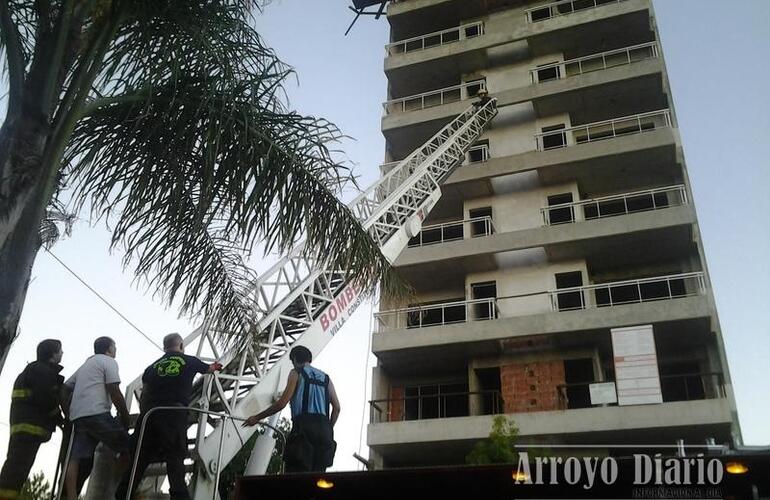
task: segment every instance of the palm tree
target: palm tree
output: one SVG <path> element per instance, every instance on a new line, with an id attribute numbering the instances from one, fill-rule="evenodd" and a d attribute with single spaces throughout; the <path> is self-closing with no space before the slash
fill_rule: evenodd
<path id="1" fill-rule="evenodd" d="M 251 23 L 266 0 L 0 0 L 0 47 L 4 52 L 4 74 L 8 83 L 7 112 L 0 133 L 0 357 L 3 361 L 16 332 L 36 254 L 58 232 L 56 224 L 85 213 L 94 221 L 107 220 L 112 228 L 112 244 L 125 251 L 124 263 L 182 313 L 213 318 L 215 331 L 240 331 L 251 322 L 248 291 L 254 277 L 243 262 L 258 242 L 267 251 L 285 251 L 303 237 L 320 257 L 352 271 L 365 286 L 383 279 L 386 289 L 397 281 L 389 264 L 360 223 L 337 197 L 342 187 L 353 180 L 349 168 L 337 161 L 333 144 L 343 136 L 334 125 L 321 118 L 303 116 L 289 109 L 282 84 L 292 73 L 263 42 Z"/>

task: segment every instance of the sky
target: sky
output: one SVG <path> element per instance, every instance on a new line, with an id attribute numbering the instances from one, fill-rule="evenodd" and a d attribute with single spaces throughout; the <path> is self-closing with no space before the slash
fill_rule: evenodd
<path id="1" fill-rule="evenodd" d="M 770 325 L 764 314 L 770 302 L 770 231 L 765 217 L 770 213 L 770 171 L 766 149 L 770 135 L 770 100 L 765 86 L 770 79 L 770 66 L 763 62 L 770 51 L 770 3 L 765 0 L 653 0 L 697 210 L 701 234 L 718 308 L 745 444 L 770 446 L 770 428 L 766 423 L 770 408 L 765 368 L 770 357 Z M 342 1 L 274 0 L 256 20 L 260 32 L 279 57 L 296 69 L 297 77 L 287 87 L 291 106 L 303 114 L 327 117 L 352 138 L 341 145 L 365 187 L 375 180 L 384 155 L 384 141 L 380 131 L 381 103 L 387 95 L 382 65 L 388 34 L 386 19 L 361 18 L 348 37 L 342 36 L 353 16 Z M 117 340 L 117 358 L 124 384 L 139 376 L 146 365 L 161 353 L 91 293 L 50 256 L 41 251 L 37 259 L 21 323 L 21 336 L 14 344 L 0 376 L 0 457 L 5 455 L 8 437 L 8 411 L 13 380 L 27 362 L 34 360 L 36 343 L 47 337 L 63 340 L 65 375 L 71 374 L 92 352 L 92 341 L 106 334 Z M 59 242 L 52 251 L 157 343 L 168 332 L 190 333 L 197 325 L 182 318 L 134 282 L 131 273 L 122 271 L 120 252 L 109 254 L 109 233 L 103 225 L 93 227 L 80 220 L 72 237 Z M 338 449 L 334 470 L 356 470 L 359 466 L 352 453 L 369 453 L 360 443 L 365 430 L 370 372 L 374 359 L 368 352 L 371 332 L 371 304 L 363 304 L 313 363 L 332 375 L 343 409 L 336 430 Z M 59 441 L 58 432 L 50 443 L 43 446 L 34 468 L 52 478 Z"/>

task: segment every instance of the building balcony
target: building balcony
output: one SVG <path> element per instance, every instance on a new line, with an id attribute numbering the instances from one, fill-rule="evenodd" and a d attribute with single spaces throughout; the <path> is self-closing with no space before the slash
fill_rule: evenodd
<path id="1" fill-rule="evenodd" d="M 530 75 L 533 84 L 573 77 L 597 71 L 606 70 L 613 67 L 623 66 L 642 61 L 659 57 L 659 50 L 657 42 L 646 43 L 609 51 L 602 52 L 551 64 L 543 65 L 530 69 Z"/>
<path id="2" fill-rule="evenodd" d="M 544 225 L 548 226 L 593 220 L 647 211 L 664 209 L 688 204 L 687 192 L 684 185 L 672 186 L 638 191 L 627 193 L 547 206 L 540 209 Z"/>
<path id="3" fill-rule="evenodd" d="M 677 150 L 680 141 L 677 129 L 673 127 L 663 127 L 632 134 L 615 136 L 612 140 L 599 140 L 574 144 L 570 147 L 556 147 L 541 151 L 535 150 L 536 140 L 532 140 L 532 151 L 499 157 L 495 151 L 495 143 L 488 144 L 488 160 L 458 167 L 447 179 L 442 186 L 445 198 L 453 193 L 472 193 L 476 198 L 494 194 L 490 181 L 496 178 L 536 170 L 543 184 L 577 181 L 580 186 L 590 186 L 594 192 L 604 190 L 596 184 L 607 178 L 614 179 L 616 189 L 621 186 L 629 188 L 650 183 L 671 184 L 682 182 L 681 169 L 677 168 Z M 618 170 L 623 168 L 623 176 L 618 176 Z"/>
<path id="4" fill-rule="evenodd" d="M 643 133 L 662 128 L 673 127 L 671 116 L 669 109 L 656 111 L 643 113 L 569 127 L 541 133 L 535 135 L 536 150 L 541 151 L 563 148 L 588 143 L 612 139 L 623 136 Z"/>
<path id="5" fill-rule="evenodd" d="M 480 90 L 486 89 L 486 84 L 485 80 L 482 79 L 431 91 L 387 101 L 383 105 L 385 114 L 402 113 L 455 103 L 474 98 Z"/>
<path id="6" fill-rule="evenodd" d="M 458 26 L 390 43 L 385 46 L 386 52 L 386 56 L 390 56 L 426 50 L 435 47 L 439 47 L 484 35 L 484 23 L 480 21 L 476 21 Z"/>
<path id="7" fill-rule="evenodd" d="M 454 229 L 451 240 L 437 241 L 434 234 L 430 240 L 440 244 L 422 245 L 404 249 L 393 263 L 410 277 L 411 283 L 419 289 L 430 283 L 440 286 L 442 275 L 457 276 L 455 269 L 462 269 L 467 272 L 482 272 L 498 270 L 504 267 L 498 257 L 530 253 L 536 250 L 557 260 L 596 259 L 622 267 L 631 263 L 625 259 L 644 260 L 644 252 L 654 247 L 659 258 L 675 260 L 688 255 L 692 239 L 692 225 L 696 222 L 695 211 L 675 189 L 670 196 L 652 193 L 630 193 L 597 200 L 586 200 L 584 205 L 576 207 L 567 204 L 546 208 L 546 214 L 538 213 L 538 208 L 532 208 L 532 216 L 522 221 L 534 227 L 510 230 L 505 228 L 506 220 L 493 218 L 495 230 L 484 234 L 480 231 L 464 231 L 461 240 L 458 227 Z"/>
<path id="8" fill-rule="evenodd" d="M 390 422 L 441 419 L 460 417 L 525 413 L 529 412 L 511 411 L 508 407 L 515 407 L 512 400 L 507 406 L 505 398 L 501 390 L 443 392 L 435 386 L 429 386 L 434 390 L 427 394 L 373 400 L 369 401 L 370 411 L 370 420 L 371 424 Z M 663 402 L 694 401 L 727 398 L 724 376 L 721 372 L 699 372 L 693 373 L 660 375 L 660 385 Z M 572 410 L 599 407 L 618 407 L 617 402 L 605 404 L 591 404 L 591 385 L 614 383 L 611 379 L 600 381 L 581 383 L 559 384 L 551 398 L 555 402 L 556 410 Z"/>
<path id="9" fill-rule="evenodd" d="M 504 45 L 511 54 L 519 52 L 519 58 L 528 53 L 552 53 L 565 51 L 568 47 L 585 52 L 592 47 L 618 47 L 649 40 L 651 35 L 649 24 L 649 0 L 626 0 L 589 9 L 575 11 L 574 15 L 555 17 L 544 22 L 528 23 L 520 8 L 495 13 L 484 19 L 395 41 L 386 46 L 387 55 L 384 68 L 392 89 L 399 93 L 410 93 L 409 89 L 416 85 L 423 85 L 438 76 L 453 73 L 465 74 L 478 71 L 490 66 L 490 50 Z M 595 37 L 601 31 L 603 38 Z M 396 35 L 399 31 L 394 27 L 393 31 Z"/>
<path id="10" fill-rule="evenodd" d="M 417 306 L 374 313 L 375 333 L 381 333 L 438 327 L 460 323 L 501 320 L 516 317 L 613 307 L 650 302 L 678 300 L 707 294 L 703 272 L 695 272 L 672 275 L 581 286 L 502 297 L 496 297 Z"/>
<path id="11" fill-rule="evenodd" d="M 678 439 L 684 439 L 685 443 L 703 444 L 707 438 L 713 438 L 718 442 L 730 442 L 733 422 L 729 400 L 723 397 L 719 398 L 668 402 L 650 405 L 593 407 L 589 408 L 511 414 L 519 430 L 519 442 L 524 445 L 528 443 L 552 445 L 552 449 L 558 449 L 560 445 L 589 444 L 594 446 L 624 444 L 675 444 Z M 487 438 L 492 427 L 494 415 L 476 415 L 462 417 L 404 420 L 369 424 L 366 442 L 383 460 L 386 467 L 453 464 L 464 463 L 464 458 L 477 442 Z"/>
<path id="12" fill-rule="evenodd" d="M 526 22 L 531 24 L 545 21 L 551 19 L 572 14 L 590 9 L 594 9 L 603 5 L 619 3 L 627 0 L 563 0 L 533 7 L 525 10 L 525 14 Z"/>
<path id="13" fill-rule="evenodd" d="M 382 130 L 394 155 L 404 156 L 413 149 L 464 110 L 480 88 L 486 88 L 496 100 L 500 109 L 531 103 L 535 111 L 535 117 L 547 117 L 557 113 L 568 112 L 576 120 L 592 119 L 596 116 L 604 117 L 617 112 L 618 104 L 608 101 L 609 96 L 620 101 L 630 103 L 627 112 L 667 107 L 668 103 L 662 84 L 663 64 L 658 57 L 633 62 L 630 66 L 616 66 L 584 73 L 567 78 L 558 78 L 509 89 L 494 88 L 482 77 L 461 85 L 455 85 L 385 102 L 386 112 L 382 118 Z"/>
<path id="14" fill-rule="evenodd" d="M 494 234 L 496 231 L 492 218 L 488 216 L 476 217 L 462 220 L 424 226 L 418 235 L 409 240 L 408 247 L 410 248 L 437 244 L 464 239 L 467 237 L 477 238 Z"/>

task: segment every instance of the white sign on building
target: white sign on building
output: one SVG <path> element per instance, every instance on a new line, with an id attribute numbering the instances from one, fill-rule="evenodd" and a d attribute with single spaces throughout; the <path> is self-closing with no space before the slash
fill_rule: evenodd
<path id="1" fill-rule="evenodd" d="M 615 383 L 613 382 L 605 382 L 601 383 L 594 383 L 589 385 L 590 400 L 592 405 L 608 404 L 617 402 L 617 397 Z"/>
<path id="2" fill-rule="evenodd" d="M 651 404 L 662 403 L 662 397 L 656 352 L 652 324 L 630 327 L 611 329 L 618 405 L 624 405 Z"/>

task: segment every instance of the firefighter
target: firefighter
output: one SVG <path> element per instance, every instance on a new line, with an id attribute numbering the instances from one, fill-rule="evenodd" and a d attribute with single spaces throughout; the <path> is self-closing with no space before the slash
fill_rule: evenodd
<path id="1" fill-rule="evenodd" d="M 0 499 L 14 499 L 18 497 L 34 463 L 39 448 L 42 443 L 49 441 L 56 426 L 61 426 L 64 421 L 60 410 L 61 398 L 61 389 L 64 379 L 59 373 L 62 369 L 60 362 L 63 354 L 61 341 L 47 338 L 37 345 L 37 361 L 30 363 L 16 379 L 13 387 L 10 414 L 10 440 L 7 453 L 7 458 L 0 474 Z"/>

